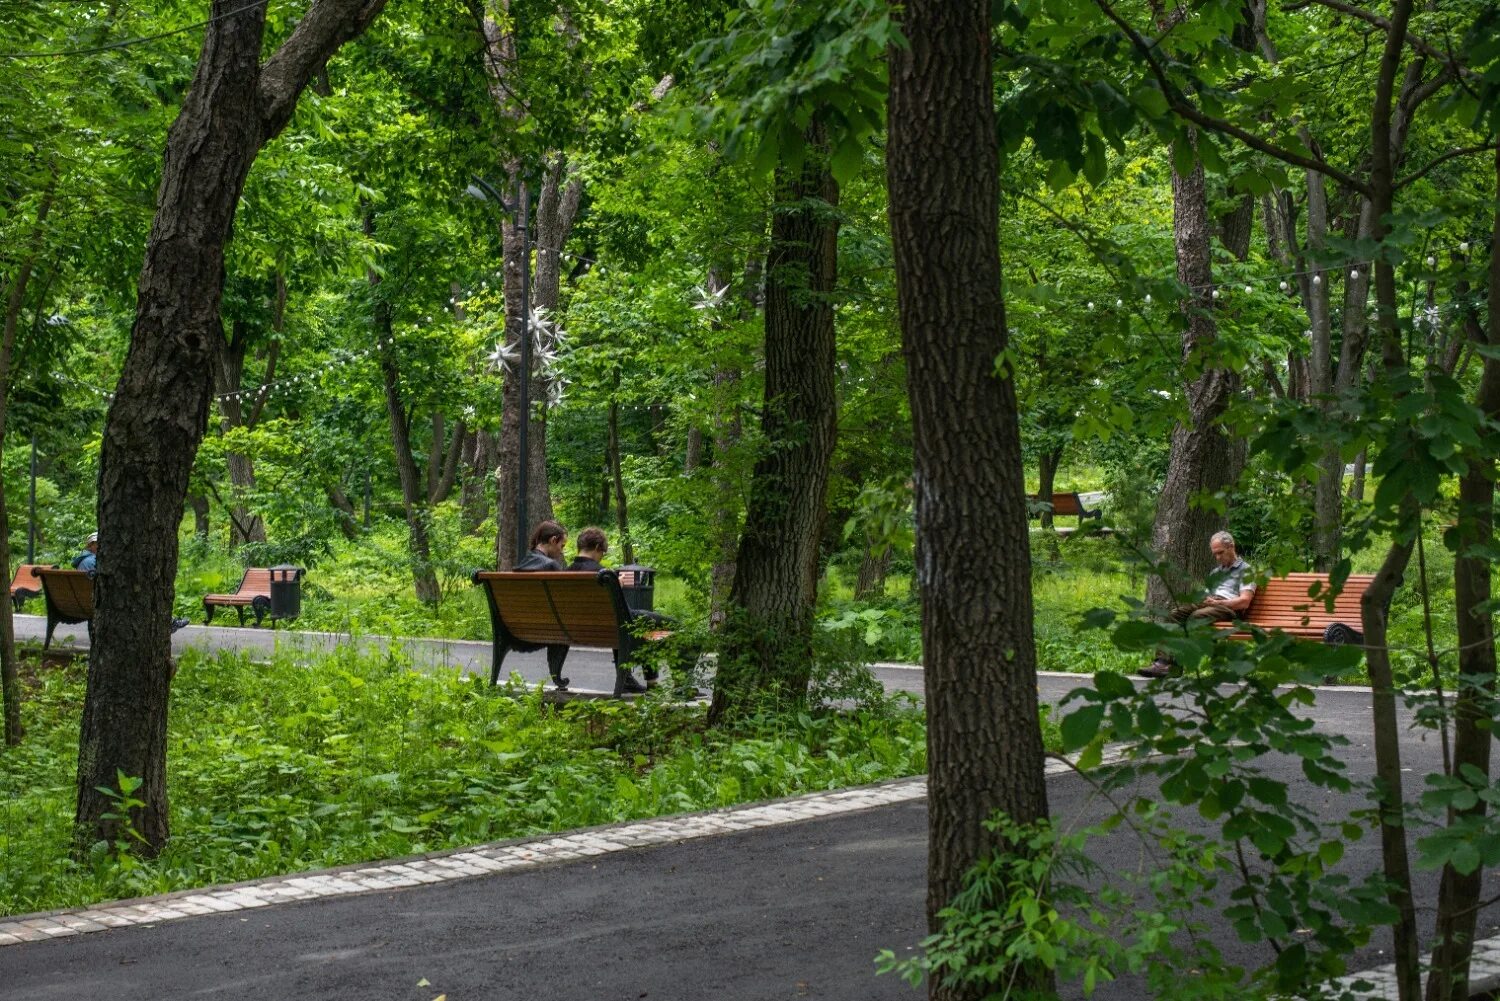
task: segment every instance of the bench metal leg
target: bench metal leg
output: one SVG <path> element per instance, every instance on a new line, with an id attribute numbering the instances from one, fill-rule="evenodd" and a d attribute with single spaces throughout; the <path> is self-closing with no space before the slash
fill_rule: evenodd
<path id="1" fill-rule="evenodd" d="M 46 633 L 44 640 L 43 651 L 47 650 L 50 646 L 57 623 L 58 622 L 50 614 L 48 617 Z"/>
<path id="2" fill-rule="evenodd" d="M 503 661 L 508 651 L 501 643 L 497 642 L 493 644 L 492 653 L 492 668 L 490 676 L 490 683 L 493 687 L 498 683 L 498 679 Z"/>
<path id="3" fill-rule="evenodd" d="M 211 624 L 216 610 L 216 606 L 205 603 L 204 607 L 205 615 L 205 625 Z"/>
<path id="4" fill-rule="evenodd" d="M 235 608 L 237 613 L 239 626 L 244 627 L 244 607 L 236 605 Z"/>

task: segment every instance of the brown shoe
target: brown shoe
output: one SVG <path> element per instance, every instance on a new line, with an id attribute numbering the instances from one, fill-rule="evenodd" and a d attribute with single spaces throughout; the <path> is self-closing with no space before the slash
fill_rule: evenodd
<path id="1" fill-rule="evenodd" d="M 1166 678 L 1172 673 L 1172 669 L 1174 665 L 1167 661 L 1157 659 L 1153 663 L 1146 667 L 1141 668 L 1138 673 L 1142 676 L 1150 678 Z"/>

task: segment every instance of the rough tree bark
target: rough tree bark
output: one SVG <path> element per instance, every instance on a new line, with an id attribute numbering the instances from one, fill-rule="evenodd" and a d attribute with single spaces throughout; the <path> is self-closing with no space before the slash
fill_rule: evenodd
<path id="1" fill-rule="evenodd" d="M 1459 685 L 1454 699 L 1453 775 L 1478 774 L 1477 789 L 1487 786 L 1491 772 L 1491 706 L 1495 697 L 1497 663 L 1492 612 L 1486 607 L 1491 599 L 1492 566 L 1484 554 L 1494 545 L 1495 460 L 1486 454 L 1470 457 L 1459 485 L 1459 542 L 1455 562 L 1455 600 L 1457 623 Z M 1458 1001 L 1469 997 L 1470 963 L 1484 876 L 1483 866 L 1462 874 L 1448 863 L 1441 872 L 1431 974 L 1427 982 L 1426 1001 Z M 1487 323 L 1482 325 L 1472 316 L 1468 324 L 1471 340 L 1490 349 L 1500 347 L 1500 215 L 1498 200 L 1492 229 Z M 1500 360 L 1486 353 L 1476 399 L 1477 406 L 1491 421 L 1500 418 Z M 1483 797 L 1466 810 L 1449 810 L 1448 823 L 1483 818 L 1487 809 Z M 1496 194 L 1500 197 L 1500 152 L 1497 148 L 1494 166 Z"/>
<path id="2" fill-rule="evenodd" d="M 808 156 L 800 169 L 777 168 L 765 301 L 765 385 L 761 424 L 766 450 L 754 466 L 709 717 L 716 721 L 745 708 L 761 695 L 794 700 L 804 698 L 811 673 L 812 612 L 816 593 L 818 545 L 826 513 L 825 495 L 836 434 L 835 337 L 832 295 L 837 279 L 838 187 L 826 165 L 825 134 L 816 122 L 807 129 Z"/>
<path id="3" fill-rule="evenodd" d="M 1048 816 L 1038 713 L 1026 501 L 1014 381 L 995 375 L 995 361 L 1007 346 L 998 234 L 998 159 L 990 44 L 990 4 L 984 0 L 909 0 L 900 23 L 908 45 L 891 47 L 887 167 L 892 238 L 915 444 L 915 499 L 929 753 L 929 858 L 927 912 L 930 929 L 960 888 L 963 874 L 995 844 L 982 822 L 998 810 L 1025 824 Z M 951 1001 L 988 997 L 985 986 L 948 987 L 930 982 L 929 997 Z M 1052 977 L 1033 965 L 1018 971 L 1012 989 L 1049 988 Z"/>
<path id="4" fill-rule="evenodd" d="M 1148 579 L 1147 604 L 1162 609 L 1172 604 L 1173 596 L 1198 586 L 1211 566 L 1210 537 L 1224 526 L 1224 515 L 1197 500 L 1220 495 L 1238 479 L 1237 453 L 1220 423 L 1238 383 L 1234 373 L 1215 364 L 1210 357 L 1217 334 L 1211 291 L 1210 223 L 1203 166 L 1195 155 L 1192 170 L 1184 175 L 1174 168 L 1172 176 L 1175 242 L 1178 279 L 1191 290 L 1181 306 L 1188 322 L 1182 337 L 1182 354 L 1187 370 L 1200 372 L 1186 388 L 1189 420 L 1173 429 L 1167 476 L 1159 500 L 1152 535 L 1152 547 L 1165 572 Z"/>
<path id="5" fill-rule="evenodd" d="M 279 48 L 261 63 L 266 7 L 229 0 L 214 0 L 195 76 L 168 135 L 156 209 L 139 281 L 137 312 L 123 369 L 103 430 L 98 493 L 99 560 L 95 626 L 80 739 L 75 840 L 80 851 L 99 838 L 114 841 L 122 834 L 112 799 L 97 790 L 117 787 L 117 771 L 143 780 L 135 795 L 146 805 L 131 812 L 128 821 L 144 838 L 141 851 L 159 853 L 169 833 L 165 775 L 167 704 L 171 670 L 169 628 L 178 555 L 177 533 L 194 456 L 207 426 L 217 354 L 224 347 L 220 307 L 224 278 L 224 251 L 246 176 L 259 150 L 285 127 L 308 80 L 344 42 L 363 31 L 384 6 L 384 0 L 314 0 Z"/>

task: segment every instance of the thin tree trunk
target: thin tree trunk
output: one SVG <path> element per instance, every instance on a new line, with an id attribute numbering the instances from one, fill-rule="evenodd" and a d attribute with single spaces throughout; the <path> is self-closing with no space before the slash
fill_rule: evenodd
<path id="1" fill-rule="evenodd" d="M 701 428 L 696 426 L 688 427 L 685 444 L 683 468 L 684 475 L 692 475 L 701 465 L 705 437 Z"/>
<path id="2" fill-rule="evenodd" d="M 379 295 L 380 275 L 372 268 L 366 272 L 374 300 L 374 318 L 377 336 L 382 345 L 379 354 L 386 405 L 405 518 L 408 525 L 408 541 L 415 595 L 424 604 L 435 606 L 441 597 L 433 565 L 428 528 L 428 512 L 420 474 L 412 449 L 409 420 L 401 398 L 399 370 L 393 348 L 389 343 L 392 337 L 392 306 Z M 374 211 L 367 206 L 365 210 L 364 224 L 366 236 L 374 236 Z"/>
<path id="3" fill-rule="evenodd" d="M 826 513 L 825 495 L 836 434 L 835 337 L 832 295 L 837 279 L 838 188 L 827 166 L 824 132 L 817 123 L 808 128 L 808 157 L 800 169 L 778 168 L 767 278 L 765 321 L 765 395 L 761 427 L 767 450 L 754 467 L 716 678 L 709 719 L 717 721 L 743 710 L 762 694 L 795 701 L 804 698 L 811 673 L 811 643 L 819 542 Z"/>
<path id="4" fill-rule="evenodd" d="M 1488 786 L 1491 773 L 1491 711 L 1496 692 L 1497 663 L 1492 612 L 1488 606 L 1492 596 L 1490 559 L 1485 555 L 1494 544 L 1495 460 L 1489 455 L 1470 457 L 1459 485 L 1459 514 L 1455 569 L 1459 681 L 1454 704 L 1453 775 L 1479 791 Z M 1462 1001 L 1469 997 L 1470 966 L 1484 875 L 1484 867 L 1476 865 L 1471 872 L 1461 873 L 1450 864 L 1444 866 L 1440 880 L 1432 966 L 1426 989 L 1426 1001 Z M 1500 343 L 1500 284 L 1500 205 L 1498 201 L 1492 229 L 1487 328 L 1471 321 L 1471 336 L 1481 345 L 1493 349 Z M 1500 360 L 1485 354 L 1476 405 L 1491 421 L 1500 416 Z M 1481 796 L 1466 810 L 1449 810 L 1448 824 L 1480 822 L 1488 810 Z M 1500 196 L 1500 152 L 1495 151 L 1495 190 Z"/>
<path id="5" fill-rule="evenodd" d="M 867 540 L 856 576 L 854 596 L 858 601 L 884 596 L 886 579 L 893 559 L 893 549 L 888 544 L 876 552 Z"/>
<path id="6" fill-rule="evenodd" d="M 1056 473 L 1059 469 L 1063 451 L 1060 447 L 1043 453 L 1039 459 L 1038 466 L 1038 500 L 1044 503 L 1049 503 L 1055 490 Z M 1045 528 L 1051 528 L 1055 520 L 1052 513 L 1049 509 L 1041 515 L 1040 524 Z"/>
<path id="7" fill-rule="evenodd" d="M 286 125 L 307 82 L 341 44 L 363 31 L 384 6 L 384 0 L 314 0 L 274 54 L 261 63 L 266 7 L 232 0 L 213 0 L 197 70 L 167 140 L 157 205 L 139 281 L 137 312 L 121 377 L 103 430 L 98 483 L 99 560 L 95 592 L 95 623 L 79 748 L 75 845 L 80 854 L 98 839 L 124 842 L 124 822 L 145 839 L 138 849 L 153 856 L 165 845 L 169 830 L 166 778 L 166 724 L 171 665 L 169 628 L 178 555 L 177 535 L 193 460 L 207 426 L 217 352 L 224 346 L 220 309 L 224 277 L 224 250 L 247 173 L 260 149 Z M 119 773 L 142 780 L 134 795 L 145 804 L 121 820 L 114 800 L 98 790 L 117 787 Z"/>
<path id="8" fill-rule="evenodd" d="M 249 542 L 266 542 L 266 535 L 263 520 L 251 511 L 244 500 L 255 491 L 256 483 L 253 461 L 249 456 L 232 450 L 225 453 L 230 482 L 230 506 L 228 511 L 230 527 L 230 546 L 234 548 Z M 255 419 L 245 419 L 240 398 L 224 395 L 238 392 L 242 389 L 243 367 L 248 348 L 249 330 L 243 323 L 237 322 L 226 346 L 219 354 L 217 389 L 221 397 L 217 400 L 225 430 L 253 426 Z"/>
<path id="9" fill-rule="evenodd" d="M 1152 534 L 1153 548 L 1164 572 L 1149 578 L 1146 603 L 1157 608 L 1169 607 L 1175 595 L 1198 587 L 1211 566 L 1210 539 L 1225 524 L 1221 513 L 1193 502 L 1199 495 L 1220 496 L 1237 480 L 1236 453 L 1221 423 L 1237 384 L 1235 373 L 1203 359 L 1218 337 L 1209 285 L 1212 281 L 1207 198 L 1202 164 L 1195 156 L 1193 169 L 1186 175 L 1173 171 L 1174 236 L 1179 280 L 1192 291 L 1182 307 L 1188 322 L 1182 338 L 1182 357 L 1188 366 L 1202 366 L 1202 372 L 1187 388 L 1189 418 L 1173 430 L 1166 482 L 1160 496 Z"/>
<path id="10" fill-rule="evenodd" d="M 464 466 L 461 500 L 464 533 L 470 535 L 476 533 L 485 520 L 489 511 L 488 496 L 489 487 L 494 477 L 496 446 L 494 433 L 486 430 L 471 431 L 470 444 Z"/>
<path id="11" fill-rule="evenodd" d="M 194 516 L 194 536 L 201 540 L 206 540 L 210 533 L 210 508 L 208 498 L 201 494 L 190 494 L 187 499 Z"/>
<path id="12" fill-rule="evenodd" d="M 360 536 L 359 527 L 356 512 L 352 502 L 338 485 L 327 485 L 326 494 L 331 506 L 338 512 L 337 525 L 342 535 L 349 541 L 356 541 Z"/>
<path id="13" fill-rule="evenodd" d="M 983 822 L 1000 810 L 1022 825 L 1046 818 L 1048 812 L 1037 699 L 1026 497 L 1014 379 L 995 373 L 995 359 L 1006 356 L 1007 337 L 999 255 L 997 134 L 993 104 L 990 4 L 985 0 L 909 0 L 900 21 L 907 44 L 891 47 L 887 168 L 892 241 L 914 434 L 915 500 L 928 736 L 928 926 L 935 931 L 972 865 L 997 847 Z M 992 995 L 991 986 L 929 983 L 929 997 L 946 1001 L 975 1001 Z M 1005 982 L 1016 992 L 1051 989 L 1053 978 L 1040 964 L 1028 964 Z"/>
<path id="14" fill-rule="evenodd" d="M 623 479 L 618 428 L 618 405 L 612 399 L 607 408 L 607 450 L 614 495 L 617 533 L 626 565 L 635 563 L 635 555 L 629 532 L 627 500 Z M 615 384 L 618 390 L 618 377 Z"/>

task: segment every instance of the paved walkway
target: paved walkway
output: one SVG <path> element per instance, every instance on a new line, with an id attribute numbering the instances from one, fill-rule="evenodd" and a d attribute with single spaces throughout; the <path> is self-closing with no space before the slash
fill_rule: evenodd
<path id="1" fill-rule="evenodd" d="M 338 646 L 353 643 L 366 650 L 383 651 L 396 648 L 416 666 L 427 668 L 452 667 L 487 676 L 491 668 L 492 646 L 489 642 L 425 638 L 405 639 L 344 633 L 213 625 L 190 625 L 173 634 L 173 650 L 179 652 L 191 647 L 248 651 L 265 657 L 277 650 L 327 652 Z M 611 653 L 605 649 L 573 647 L 564 668 L 574 690 L 612 692 L 615 674 Z M 921 665 L 876 664 L 876 674 L 889 690 L 922 691 Z M 527 654 L 511 653 L 504 662 L 505 673 L 516 672 L 532 684 L 549 678 L 545 650 Z M 15 616 L 16 638 L 41 642 L 45 634 L 45 617 L 24 614 Z M 54 646 L 88 647 L 87 630 L 81 625 L 59 625 L 54 638 Z"/>
<path id="2" fill-rule="evenodd" d="M 903 950 L 921 939 L 926 844 L 925 783 L 914 779 L 766 804 L 503 843 L 439 855 L 287 877 L 44 916 L 0 920 L 0 1001 L 69 998 L 148 999 L 197 996 L 225 999 L 484 999 L 743 998 L 909 999 L 919 996 L 893 977 L 873 977 L 872 958 L 881 947 Z M 1311 712 L 1319 727 L 1350 736 L 1346 757 L 1356 777 L 1372 771 L 1367 691 L 1326 689 Z M 1103 808 L 1086 783 L 1056 764 L 1048 781 L 1053 816 L 1071 825 L 1098 819 Z M 1121 831 L 1096 845 L 1094 857 L 1108 873 L 1141 867 L 1141 847 Z M 184 630 L 176 642 L 265 644 L 272 637 L 259 630 Z M 1418 775 L 1438 764 L 1437 745 L 1413 731 L 1406 740 L 1409 768 Z M 1351 843 L 1340 868 L 1354 876 L 1378 865 L 1375 838 Z M 416 643 L 416 649 L 462 662 L 488 645 Z M 1264 948 L 1221 936 L 1232 962 L 1264 962 Z M 1050 701 L 1085 680 L 1075 675 L 1042 677 L 1041 696 Z M 1100 989 L 1101 1001 L 1144 998 L 1140 983 L 1126 981 Z M 1355 969 L 1380 966 L 1386 938 L 1356 955 Z M 1484 972 L 1500 976 L 1500 939 L 1486 944 Z M 337 640 L 281 632 L 275 641 L 317 646 Z M 1500 934 L 1494 908 L 1481 919 L 1480 936 Z M 1420 874 L 1422 907 L 1432 904 L 1432 874 Z M 920 686 L 920 671 L 894 667 L 896 679 Z M 1294 782 L 1300 763 L 1286 759 L 1273 767 Z M 1357 804 L 1347 798 L 1318 804 L 1332 814 Z"/>

